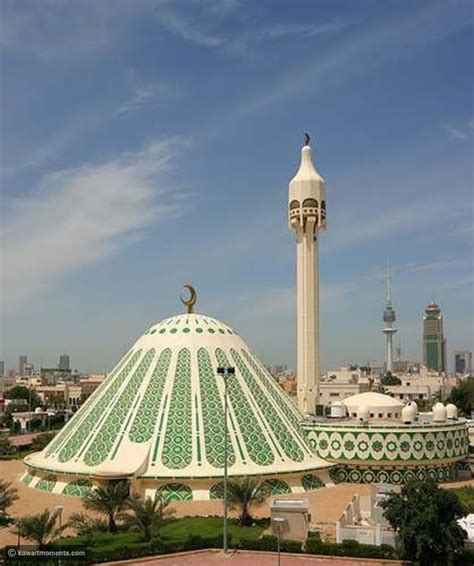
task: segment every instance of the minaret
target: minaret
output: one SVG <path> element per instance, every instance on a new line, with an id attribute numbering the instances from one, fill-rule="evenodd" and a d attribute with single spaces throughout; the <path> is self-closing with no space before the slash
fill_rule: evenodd
<path id="1" fill-rule="evenodd" d="M 386 280 L 387 284 L 386 293 L 386 305 L 384 310 L 383 319 L 385 326 L 382 331 L 386 336 L 386 368 L 387 372 L 393 372 L 393 337 L 397 330 L 392 326 L 396 319 L 395 310 L 392 304 L 391 291 L 391 286 L 390 265 L 387 259 L 387 271 Z"/>
<path id="2" fill-rule="evenodd" d="M 309 137 L 306 133 L 304 146 L 301 151 L 301 162 L 298 172 L 289 184 L 289 207 L 288 212 L 289 228 L 295 231 L 297 252 L 297 391 L 298 407 L 303 414 L 314 414 L 319 400 L 320 359 L 319 346 L 319 258 L 318 241 L 319 231 L 326 228 L 325 182 L 314 167 Z"/>

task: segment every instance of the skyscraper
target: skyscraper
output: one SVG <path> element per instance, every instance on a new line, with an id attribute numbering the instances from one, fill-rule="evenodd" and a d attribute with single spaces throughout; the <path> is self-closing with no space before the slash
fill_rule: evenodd
<path id="1" fill-rule="evenodd" d="M 3 376 L 5 372 L 5 365 L 4 361 L 1 361 L 0 359 L 0 376 Z"/>
<path id="2" fill-rule="evenodd" d="M 446 342 L 443 331 L 443 317 L 439 307 L 435 302 L 431 301 L 426 308 L 423 318 L 423 364 L 429 369 L 440 373 L 446 371 Z"/>
<path id="3" fill-rule="evenodd" d="M 24 373 L 25 367 L 27 364 L 27 355 L 20 355 L 19 358 L 18 371 L 19 375 L 23 375 Z"/>
<path id="4" fill-rule="evenodd" d="M 455 361 L 455 373 L 460 374 L 467 374 L 471 373 L 472 369 L 472 351 L 454 351 Z"/>
<path id="5" fill-rule="evenodd" d="M 393 326 L 396 319 L 395 310 L 392 304 L 391 293 L 391 285 L 390 266 L 387 260 L 387 275 L 386 304 L 383 315 L 383 320 L 385 325 L 382 331 L 386 337 L 386 368 L 387 372 L 393 372 L 393 337 L 397 330 Z"/>
<path id="6" fill-rule="evenodd" d="M 320 359 L 319 342 L 319 231 L 326 228 L 325 181 L 316 170 L 313 163 L 311 146 L 309 144 L 309 136 L 305 135 L 305 144 L 302 149 L 300 166 L 296 176 L 289 182 L 289 199 L 288 220 L 290 229 L 294 230 L 296 238 L 297 258 L 297 387 L 298 408 L 305 414 L 314 414 L 319 400 Z"/>
<path id="7" fill-rule="evenodd" d="M 59 369 L 64 370 L 69 370 L 70 368 L 70 359 L 69 355 L 65 354 L 61 354 L 59 358 Z"/>

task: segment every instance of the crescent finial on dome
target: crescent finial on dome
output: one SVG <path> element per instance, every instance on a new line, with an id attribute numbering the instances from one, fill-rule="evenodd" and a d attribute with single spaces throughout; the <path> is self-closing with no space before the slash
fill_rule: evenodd
<path id="1" fill-rule="evenodd" d="M 182 287 L 189 290 L 190 294 L 189 299 L 184 299 L 180 294 L 180 300 L 187 308 L 188 315 L 194 313 L 194 307 L 196 303 L 197 299 L 197 294 L 195 289 L 192 285 L 188 284 L 186 284 Z"/>

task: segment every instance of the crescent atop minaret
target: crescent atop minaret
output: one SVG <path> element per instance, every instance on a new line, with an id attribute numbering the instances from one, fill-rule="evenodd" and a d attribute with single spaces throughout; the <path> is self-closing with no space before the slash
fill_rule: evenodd
<path id="1" fill-rule="evenodd" d="M 310 144 L 310 137 L 308 133 L 304 133 L 304 138 L 305 146 L 309 146 Z"/>
<path id="2" fill-rule="evenodd" d="M 188 314 L 192 314 L 194 311 L 194 307 L 196 303 L 197 299 L 197 294 L 195 289 L 192 285 L 188 284 L 184 284 L 183 287 L 189 290 L 190 294 L 189 299 L 184 299 L 180 294 L 180 299 L 182 303 L 186 306 L 188 310 Z"/>

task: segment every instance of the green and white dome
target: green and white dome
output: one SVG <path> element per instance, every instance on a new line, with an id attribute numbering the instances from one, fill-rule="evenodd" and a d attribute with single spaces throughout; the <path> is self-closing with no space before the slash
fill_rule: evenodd
<path id="1" fill-rule="evenodd" d="M 104 381 L 56 437 L 44 450 L 24 459 L 30 470 L 44 471 L 50 474 L 101 479 L 128 478 L 148 484 L 148 480 L 178 481 L 222 478 L 224 459 L 223 409 L 224 391 L 223 378 L 216 373 L 217 366 L 234 366 L 236 373 L 228 378 L 228 468 L 230 476 L 259 475 L 278 477 L 282 474 L 298 474 L 301 486 L 301 474 L 329 467 L 328 463 L 314 455 L 299 429 L 301 417 L 297 409 L 241 338 L 229 326 L 212 318 L 196 314 L 185 314 L 170 318 L 152 326 L 141 336 Z"/>

